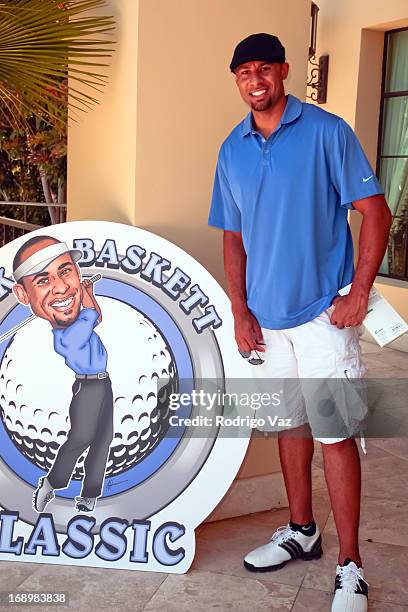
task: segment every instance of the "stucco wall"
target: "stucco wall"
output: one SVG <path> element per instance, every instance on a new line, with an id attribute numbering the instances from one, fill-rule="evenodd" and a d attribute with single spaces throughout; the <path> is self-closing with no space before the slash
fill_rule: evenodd
<path id="1" fill-rule="evenodd" d="M 217 153 L 222 141 L 248 111 L 240 98 L 228 66 L 235 46 L 240 40 L 251 33 L 265 31 L 278 34 L 286 48 L 291 70 L 287 85 L 288 91 L 304 99 L 305 94 L 310 5 L 308 0 L 289 0 L 283 4 L 277 0 L 178 0 L 176 4 L 167 0 L 140 0 L 139 36 L 136 197 L 135 220 L 137 224 L 178 244 L 198 260 L 224 285 L 222 246 L 222 232 L 206 227 Z M 239 475 L 241 479 L 280 471 L 276 440 L 258 439 L 252 441 L 245 461 Z"/>
<path id="2" fill-rule="evenodd" d="M 220 282 L 224 282 L 221 246 L 221 232 L 207 228 L 207 218 L 217 153 L 221 142 L 248 111 L 239 96 L 233 77 L 228 68 L 234 47 L 243 37 L 255 32 L 266 31 L 278 34 L 286 47 L 291 70 L 287 85 L 288 90 L 301 98 L 305 97 L 310 5 L 308 0 L 292 0 L 282 3 L 277 0 L 178 0 L 176 4 L 167 0 L 140 0 L 139 31 L 138 111 L 137 130 L 138 135 L 136 223 L 166 237 L 184 248 L 206 266 Z"/>
<path id="3" fill-rule="evenodd" d="M 98 107 L 69 129 L 68 219 L 104 219 L 138 225 L 174 242 L 196 258 L 224 285 L 221 233 L 206 226 L 217 153 L 222 141 L 247 112 L 228 68 L 233 49 L 237 42 L 251 33 L 265 31 L 277 34 L 285 45 L 291 69 L 286 89 L 301 98 L 305 97 L 310 6 L 309 0 L 287 0 L 284 4 L 277 0 L 194 0 L 109 0 L 111 11 L 117 18 L 116 51 L 109 70 L 109 83 Z M 280 470 L 276 440 L 254 439 L 240 473 L 240 479 L 271 474 Z"/>
<path id="4" fill-rule="evenodd" d="M 138 25 L 139 0 L 109 0 L 107 9 L 103 9 L 104 14 L 111 14 L 115 16 L 117 26 L 115 35 L 116 49 L 108 69 L 101 68 L 109 78 L 103 94 L 97 94 L 100 102 L 91 112 L 78 116 L 77 122 L 71 121 L 69 126 L 68 145 L 68 220 L 85 220 L 89 219 L 104 220 L 135 224 L 135 182 L 137 143 L 136 133 L 137 99 Z"/>
<path id="5" fill-rule="evenodd" d="M 384 31 L 408 26 L 408 9 L 406 0 L 389 0 L 385 3 L 381 0 L 343 0 L 339 2 L 331 0 L 316 0 L 320 8 L 318 22 L 318 55 L 329 53 L 330 57 L 327 103 L 321 107 L 343 117 L 355 129 L 374 168 L 376 163 L 381 85 Z M 383 294 L 403 317 L 408 321 L 408 282 L 382 280 L 379 276 L 376 285 Z M 359 228 L 361 223 L 361 216 L 356 212 L 351 214 L 351 224 L 356 247 Z M 408 348 L 408 336 L 397 342 L 399 348 Z"/>

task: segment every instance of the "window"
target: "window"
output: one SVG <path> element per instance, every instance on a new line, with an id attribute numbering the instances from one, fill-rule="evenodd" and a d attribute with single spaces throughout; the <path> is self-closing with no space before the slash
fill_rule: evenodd
<path id="1" fill-rule="evenodd" d="M 385 192 L 385 196 L 393 215 L 393 220 L 388 247 L 379 272 L 380 275 L 399 279 L 408 280 L 408 28 L 386 32 L 385 37 L 381 102 L 378 148 L 377 173 Z"/>

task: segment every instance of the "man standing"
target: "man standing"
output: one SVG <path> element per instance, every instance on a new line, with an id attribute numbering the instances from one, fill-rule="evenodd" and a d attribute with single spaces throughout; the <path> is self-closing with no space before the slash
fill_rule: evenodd
<path id="1" fill-rule="evenodd" d="M 73 395 L 69 411 L 71 425 L 65 442 L 58 450 L 54 463 L 47 476 L 41 478 L 33 497 L 33 507 L 39 513 L 44 511 L 47 505 L 54 497 L 54 489 L 67 488 L 79 457 L 88 449 L 84 464 L 85 475 L 80 496 L 76 498 L 76 509 L 89 512 L 94 509 L 97 498 L 101 495 L 109 449 L 113 435 L 113 402 L 111 382 L 107 372 L 107 351 L 93 328 L 102 320 L 102 314 L 94 295 L 92 283 L 88 280 L 81 281 L 79 269 L 76 262 L 82 255 L 81 251 L 69 249 L 66 244 L 47 236 L 37 236 L 30 239 L 20 247 L 13 261 L 13 273 L 16 283 L 12 289 L 20 302 L 31 307 L 32 313 L 50 322 L 54 338 L 54 350 L 63 357 L 67 366 L 74 371 L 76 379 L 72 389 Z"/>
<path id="2" fill-rule="evenodd" d="M 241 41 L 236 48 L 230 65 L 242 98 L 252 110 L 223 143 L 218 159 L 209 224 L 224 230 L 224 262 L 235 325 L 235 339 L 240 350 L 262 352 L 261 378 L 271 377 L 310 379 L 358 378 L 363 374 L 357 329 L 367 314 L 368 296 L 386 249 L 391 218 L 382 190 L 351 128 L 339 117 L 284 93 L 284 82 L 290 69 L 285 60 L 285 50 L 277 37 L 267 34 L 255 34 Z M 367 592 L 358 545 L 361 482 L 359 453 L 353 436 L 346 434 L 328 437 L 317 436 L 313 426 L 313 394 L 302 396 L 294 394 L 290 402 L 291 430 L 280 432 L 278 437 L 280 457 L 290 507 L 290 522 L 273 535 L 271 541 L 245 556 L 244 566 L 251 571 L 277 570 L 294 558 L 313 559 L 322 556 L 321 537 L 312 512 L 311 464 L 314 447 L 313 437 L 322 442 L 325 473 L 340 545 L 332 611 L 367 611 Z M 363 215 L 357 268 L 354 274 L 352 241 L 347 219 L 348 210 L 354 208 Z M 354 281 L 348 296 L 339 297 L 337 291 Z"/>

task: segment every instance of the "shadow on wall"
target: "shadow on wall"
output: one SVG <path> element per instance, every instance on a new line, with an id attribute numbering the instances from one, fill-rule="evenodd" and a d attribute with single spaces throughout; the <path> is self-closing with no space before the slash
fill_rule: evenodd
<path id="1" fill-rule="evenodd" d="M 175 244 L 185 251 L 200 263 L 205 269 L 209 271 L 224 289 L 226 288 L 225 277 L 223 271 L 223 266 L 219 259 L 222 258 L 222 231 L 212 228 L 200 223 L 195 225 L 181 227 L 165 225 L 141 225 L 140 227 L 145 230 L 153 233 Z"/>

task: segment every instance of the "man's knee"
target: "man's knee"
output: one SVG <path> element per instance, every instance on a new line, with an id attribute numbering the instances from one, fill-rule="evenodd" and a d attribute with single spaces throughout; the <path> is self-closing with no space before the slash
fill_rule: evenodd
<path id="1" fill-rule="evenodd" d="M 288 438 L 311 438 L 312 434 L 309 423 L 305 421 L 305 423 L 299 425 L 295 425 L 287 429 L 281 430 L 278 433 L 279 439 Z"/>
<path id="2" fill-rule="evenodd" d="M 356 446 L 356 442 L 354 437 L 349 437 L 347 438 L 316 438 L 316 442 L 317 441 L 321 442 L 322 448 L 324 452 L 340 452 L 344 449 L 354 446 Z"/>
<path id="3" fill-rule="evenodd" d="M 67 439 L 64 444 L 65 450 L 72 451 L 72 452 L 76 451 L 80 453 L 84 452 L 91 442 L 90 436 L 86 434 L 86 432 L 78 432 L 70 430 L 67 435 Z"/>

